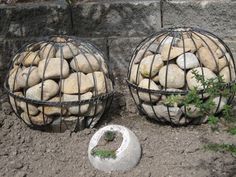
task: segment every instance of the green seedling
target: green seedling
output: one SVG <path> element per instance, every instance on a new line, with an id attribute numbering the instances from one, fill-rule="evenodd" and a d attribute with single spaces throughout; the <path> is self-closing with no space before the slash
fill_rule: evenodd
<path id="1" fill-rule="evenodd" d="M 228 152 L 234 154 L 232 155 L 236 155 L 236 145 L 230 144 L 224 144 L 210 143 L 212 144 L 208 144 L 204 146 L 204 149 L 207 150 L 217 152 Z"/>
<path id="2" fill-rule="evenodd" d="M 106 131 L 104 134 L 104 139 L 108 142 L 113 141 L 114 140 L 116 136 L 116 132 L 112 131 Z"/>
<path id="3" fill-rule="evenodd" d="M 234 128 L 229 128 L 227 131 L 232 135 L 236 135 L 236 127 L 232 127 Z"/>
<path id="4" fill-rule="evenodd" d="M 97 156 L 103 159 L 110 158 L 111 158 L 115 159 L 116 157 L 116 152 L 113 150 L 107 150 L 95 149 L 97 150 L 92 150 L 91 153 L 93 156 Z"/>
<path id="5" fill-rule="evenodd" d="M 195 70 L 193 70 L 193 77 L 201 84 L 204 89 L 201 94 L 197 88 L 192 89 L 194 90 L 189 90 L 187 94 L 183 96 L 177 95 L 172 95 L 168 96 L 164 102 L 166 104 L 170 106 L 174 106 L 178 104 L 184 105 L 184 106 L 188 107 L 189 105 L 193 105 L 197 108 L 199 109 L 203 116 L 207 116 L 209 117 L 208 122 L 211 126 L 212 130 L 217 130 L 219 121 L 217 117 L 214 116 L 215 111 L 212 111 L 218 106 L 214 103 L 213 99 L 218 96 L 227 97 L 231 97 L 236 91 L 236 85 L 234 85 L 230 87 L 225 87 L 225 84 L 221 75 L 215 78 L 209 79 L 204 79 L 204 76 L 200 74 Z M 228 123 L 235 123 L 236 121 L 236 120 L 232 113 L 232 106 L 228 105 L 224 105 L 223 109 L 222 110 L 222 116 L 226 121 Z M 202 93 L 203 93 L 209 95 L 209 96 L 205 102 L 202 98 Z"/>

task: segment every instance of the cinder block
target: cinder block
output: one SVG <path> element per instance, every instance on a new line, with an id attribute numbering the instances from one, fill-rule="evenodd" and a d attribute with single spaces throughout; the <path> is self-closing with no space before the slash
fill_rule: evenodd
<path id="1" fill-rule="evenodd" d="M 35 37 L 56 34 L 62 34 L 70 32 L 70 17 L 68 12 L 67 5 L 62 2 L 56 1 L 54 2 L 32 3 L 20 3 L 13 6 L 7 5 L 0 5 L 0 35 L 13 38 L 14 37 Z"/>
<path id="2" fill-rule="evenodd" d="M 236 31 L 235 18 L 236 20 L 236 1 L 228 0 L 203 0 L 199 1 L 193 0 L 164 0 L 163 3 L 163 23 L 164 27 L 177 26 L 192 26 L 202 28 L 214 33 L 220 37 L 224 37 L 231 36 L 235 35 Z"/>
<path id="3" fill-rule="evenodd" d="M 161 25 L 160 4 L 160 0 L 150 1 L 112 1 L 102 2 L 80 3 L 76 5 L 73 9 L 74 33 L 85 37 L 97 37 L 120 36 L 124 37 L 131 36 L 144 36 L 157 31 L 160 29 Z"/>

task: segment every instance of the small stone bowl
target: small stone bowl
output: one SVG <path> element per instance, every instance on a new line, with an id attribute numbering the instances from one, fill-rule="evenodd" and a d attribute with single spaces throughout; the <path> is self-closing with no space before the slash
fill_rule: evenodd
<path id="1" fill-rule="evenodd" d="M 88 149 L 88 157 L 90 161 L 91 164 L 97 169 L 105 172 L 118 171 L 126 171 L 131 169 L 137 165 L 141 157 L 141 147 L 137 137 L 136 136 L 132 131 L 127 128 L 123 126 L 117 125 L 108 125 L 98 130 L 93 136 L 90 141 Z M 92 155 L 92 151 L 98 144 L 101 138 L 107 131 L 114 131 L 120 133 L 122 136 L 123 140 L 120 146 L 116 151 L 116 157 L 115 159 L 111 158 L 103 158 L 96 156 Z"/>

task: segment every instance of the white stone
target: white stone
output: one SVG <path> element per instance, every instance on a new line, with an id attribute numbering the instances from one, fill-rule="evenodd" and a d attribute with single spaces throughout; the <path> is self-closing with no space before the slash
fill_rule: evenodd
<path id="1" fill-rule="evenodd" d="M 202 42 L 200 40 L 192 38 L 188 38 L 184 39 L 184 41 L 182 40 L 179 41 L 177 45 L 179 47 L 184 47 L 190 49 L 191 52 L 193 53 L 197 50 L 202 46 Z"/>
<path id="2" fill-rule="evenodd" d="M 37 107 L 37 106 L 30 104 L 26 104 L 26 102 L 22 101 L 21 100 L 20 105 L 21 109 L 25 112 L 27 113 L 27 109 L 28 110 L 30 115 L 34 115 L 33 116 L 38 114 L 39 112 L 38 108 Z"/>
<path id="3" fill-rule="evenodd" d="M 53 106 L 45 106 L 43 107 L 41 106 L 37 109 L 39 110 L 45 114 L 49 116 L 54 115 L 65 115 L 66 113 L 66 108 L 58 106 L 59 107 Z M 50 102 L 62 102 L 64 101 L 62 97 L 60 100 L 60 97 L 55 97 L 47 101 Z"/>
<path id="4" fill-rule="evenodd" d="M 227 99 L 224 97 L 215 97 L 213 100 L 214 104 L 215 104 L 213 109 L 212 112 L 213 113 L 218 113 L 222 111 L 224 107 L 227 103 Z"/>
<path id="5" fill-rule="evenodd" d="M 52 58 L 56 57 L 55 56 L 56 50 L 55 45 L 54 45 L 50 43 L 43 43 L 40 48 L 39 55 L 41 59 Z"/>
<path id="6" fill-rule="evenodd" d="M 18 75 L 22 70 L 19 66 L 15 66 L 14 68 L 10 70 L 8 80 L 8 84 L 11 91 L 18 91 L 20 89 L 20 85 L 17 83 L 17 79 Z"/>
<path id="7" fill-rule="evenodd" d="M 20 72 L 19 73 L 17 76 L 17 84 L 22 88 L 26 88 L 31 87 L 39 83 L 40 82 L 40 78 L 38 74 L 38 68 L 34 66 L 30 67 L 28 67 L 24 69 Z"/>
<path id="8" fill-rule="evenodd" d="M 173 64 L 169 64 L 167 67 L 167 65 L 161 68 L 159 72 L 159 80 L 160 84 L 164 87 L 173 88 L 182 88 L 184 85 L 185 84 L 184 71 L 180 69 L 177 65 Z M 166 72 L 167 70 L 167 74 L 166 76 Z M 164 84 L 167 83 L 166 85 Z"/>
<path id="9" fill-rule="evenodd" d="M 70 74 L 67 78 L 62 80 L 61 85 L 61 89 L 63 93 L 70 94 L 84 93 L 90 91 L 94 86 L 93 82 L 92 82 L 88 76 L 80 72 L 76 73 L 74 73 Z"/>
<path id="10" fill-rule="evenodd" d="M 228 67 L 224 67 L 220 72 L 219 75 L 222 76 L 223 81 L 226 83 L 228 83 L 235 80 L 236 77 L 235 74 L 234 68 L 230 68 L 227 66 Z"/>
<path id="11" fill-rule="evenodd" d="M 75 44 L 71 43 L 65 43 L 61 48 L 60 46 L 56 53 L 56 58 L 60 58 L 69 59 L 74 57 L 79 54 L 79 50 L 77 46 Z"/>
<path id="12" fill-rule="evenodd" d="M 159 75 L 157 74 L 156 76 L 152 77 L 152 80 L 156 83 L 160 82 L 159 81 Z"/>
<path id="13" fill-rule="evenodd" d="M 166 121 L 171 122 L 175 124 L 178 124 L 180 119 L 182 115 L 182 110 L 178 107 L 168 107 L 162 104 L 154 105 L 152 109 L 152 106 L 147 104 L 142 104 L 142 106 L 146 113 L 152 117 L 149 118 L 153 118 L 155 119 L 160 118 L 164 118 Z"/>
<path id="14" fill-rule="evenodd" d="M 199 39 L 202 43 L 203 46 L 211 50 L 213 51 L 211 52 L 215 52 L 219 46 L 218 44 L 219 44 L 218 38 L 217 40 L 216 38 L 206 34 L 195 33 L 191 35 L 196 39 Z"/>
<path id="15" fill-rule="evenodd" d="M 157 42 L 161 45 L 160 48 L 160 50 L 163 46 L 167 45 L 171 45 L 172 43 L 172 47 L 173 46 L 177 45 L 180 40 L 180 39 L 175 37 L 174 39 L 172 36 L 161 35 L 163 36 L 157 38 Z"/>
<path id="16" fill-rule="evenodd" d="M 156 102 L 160 99 L 160 95 L 156 95 L 152 93 L 152 95 L 150 92 L 150 96 L 148 92 L 144 92 L 140 91 L 138 93 L 141 100 L 142 100 L 146 102 Z M 138 87 L 151 90 L 160 90 L 160 87 L 157 85 L 156 85 L 154 81 L 147 79 L 143 79 L 138 86 Z M 150 88 L 149 85 L 149 81 L 150 83 Z"/>
<path id="17" fill-rule="evenodd" d="M 138 70 L 138 66 L 140 65 L 135 64 L 131 66 L 131 70 L 129 78 L 130 81 L 135 84 L 139 84 L 142 79 L 144 78 Z"/>
<path id="18" fill-rule="evenodd" d="M 96 104 L 90 104 L 88 114 L 87 112 L 87 116 L 95 116 L 103 112 L 104 108 L 105 108 L 105 104 L 103 103 L 98 103 Z"/>
<path id="19" fill-rule="evenodd" d="M 75 57 L 70 63 L 71 68 L 73 68 L 73 70 L 78 71 L 85 73 L 90 73 L 92 72 L 101 70 L 101 61 L 100 61 L 91 54 L 85 53 L 84 54 L 80 54 Z"/>
<path id="20" fill-rule="evenodd" d="M 58 58 L 48 58 L 50 59 L 45 59 L 39 62 L 38 68 L 38 72 L 40 77 L 45 79 L 54 78 L 52 79 L 57 78 L 64 78 L 68 76 L 69 74 L 69 66 L 66 60 Z"/>
<path id="21" fill-rule="evenodd" d="M 227 59 L 224 57 L 222 59 L 221 57 L 218 61 L 218 63 L 219 71 L 220 71 L 226 66 L 228 65 Z"/>
<path id="22" fill-rule="evenodd" d="M 146 47 L 148 47 L 148 51 L 150 51 L 155 54 L 159 52 L 160 48 L 158 43 L 154 42 L 150 45 Z"/>
<path id="23" fill-rule="evenodd" d="M 19 99 L 15 98 L 13 98 L 13 97 L 9 95 L 9 100 L 12 107 L 15 112 L 17 112 L 17 109 L 20 105 L 21 101 Z M 14 92 L 14 95 L 19 96 L 21 96 L 22 98 L 23 94 L 22 92 Z"/>
<path id="24" fill-rule="evenodd" d="M 133 61 L 134 59 L 134 64 L 139 64 L 142 59 L 148 56 L 154 54 L 146 49 L 142 49 L 138 51 L 136 51 L 135 59 L 134 57 Z"/>
<path id="25" fill-rule="evenodd" d="M 45 80 L 42 86 L 42 83 L 40 83 L 34 86 L 27 89 L 26 93 L 26 97 L 32 99 L 36 100 L 47 100 L 53 97 L 57 94 L 59 90 L 59 86 L 58 85 L 55 81 L 51 80 Z M 41 92 L 43 93 L 42 95 L 42 99 L 41 98 Z"/>
<path id="26" fill-rule="evenodd" d="M 41 113 L 35 116 L 30 116 L 30 118 L 26 112 L 22 112 L 24 113 L 21 113 L 21 117 L 25 122 L 26 124 L 30 125 L 34 124 L 32 125 L 37 125 L 42 126 L 40 125 L 45 125 L 49 124 L 53 121 L 52 118 L 48 117 L 45 114 L 44 117 L 42 113 Z"/>
<path id="27" fill-rule="evenodd" d="M 197 52 L 197 56 L 201 63 L 206 67 L 212 71 L 217 71 L 218 59 L 218 58 L 215 53 L 210 51 L 209 49 L 205 47 L 201 47 Z"/>
<path id="28" fill-rule="evenodd" d="M 199 90 L 200 90 L 204 89 L 202 84 L 197 80 L 196 79 L 193 73 L 194 69 L 199 75 L 204 75 L 204 79 L 206 80 L 215 78 L 217 77 L 215 73 L 213 73 L 210 69 L 203 67 L 197 67 L 199 68 L 195 68 L 189 71 L 188 72 L 186 77 L 187 79 L 188 86 L 192 91 L 195 87 Z"/>
<path id="29" fill-rule="evenodd" d="M 90 162 L 96 169 L 107 172 L 116 171 L 126 171 L 131 169 L 136 166 L 140 159 L 141 155 L 141 147 L 137 137 L 135 135 L 132 131 L 127 128 L 123 126 L 117 125 L 109 125 L 105 127 L 104 127 L 96 132 L 91 139 L 89 143 L 88 152 L 88 157 L 90 161 Z M 91 152 L 95 146 L 96 147 L 99 141 L 106 131 L 115 131 L 119 133 L 121 133 L 123 140 L 120 147 L 116 150 L 116 157 L 115 159 L 109 158 L 101 159 L 100 157 L 94 156 L 91 153 Z"/>
<path id="30" fill-rule="evenodd" d="M 183 48 L 171 46 L 172 45 L 166 44 L 168 45 L 163 45 L 162 49 L 161 47 L 161 52 L 162 60 L 165 61 L 171 60 L 177 57 L 185 52 L 191 51 L 190 50 L 192 49 L 187 48 L 186 47 L 184 52 L 184 49 Z"/>
<path id="31" fill-rule="evenodd" d="M 177 61 L 178 66 L 182 69 L 189 69 L 194 68 L 199 66 L 199 62 L 196 56 L 192 53 L 188 53 L 190 52 L 183 54 L 178 57 L 176 63 Z"/>
<path id="32" fill-rule="evenodd" d="M 19 58 L 18 59 L 17 63 L 22 63 L 23 65 L 27 67 L 31 65 L 37 66 L 40 60 L 41 60 L 39 56 L 39 53 L 37 52 L 24 52 L 22 53 L 21 53 Z"/>
<path id="33" fill-rule="evenodd" d="M 161 55 L 157 54 L 155 55 L 150 55 L 142 59 L 140 65 L 139 70 L 141 74 L 145 77 L 152 77 L 156 75 L 159 71 L 160 69 L 164 64 L 162 60 Z"/>
<path id="34" fill-rule="evenodd" d="M 87 74 L 87 76 L 93 84 L 95 95 L 100 95 L 105 93 L 109 93 L 109 86 L 108 79 L 104 73 L 102 72 L 95 72 Z"/>
<path id="35" fill-rule="evenodd" d="M 79 96 L 80 95 L 73 95 L 63 94 L 63 97 L 64 101 L 75 101 L 88 100 L 92 98 L 92 92 L 89 92 L 85 93 Z M 68 108 L 69 112 L 74 115 L 78 115 L 82 116 L 86 114 L 88 110 L 89 106 L 89 104 L 83 104 L 76 106 L 72 106 Z"/>

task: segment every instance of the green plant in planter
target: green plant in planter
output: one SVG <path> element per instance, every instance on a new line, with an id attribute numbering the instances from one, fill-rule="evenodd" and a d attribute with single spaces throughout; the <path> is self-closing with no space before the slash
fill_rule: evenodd
<path id="1" fill-rule="evenodd" d="M 114 150 L 109 150 L 95 149 L 97 150 L 92 150 L 91 153 L 93 156 L 97 156 L 103 159 L 107 158 L 111 158 L 115 159 L 116 158 L 116 154 Z"/>
<path id="2" fill-rule="evenodd" d="M 107 142 L 112 141 L 114 140 L 116 136 L 116 132 L 112 131 L 106 131 L 104 134 L 104 138 Z"/>
<path id="3" fill-rule="evenodd" d="M 95 147 L 93 150 L 92 148 L 91 155 L 96 156 L 97 156 L 103 159 L 107 158 L 111 158 L 115 159 L 116 157 L 116 150 L 110 150 L 98 148 Z M 104 137 L 103 137 L 106 143 L 106 144 L 113 141 L 116 137 L 116 132 L 114 131 L 107 131 L 104 133 Z"/>

